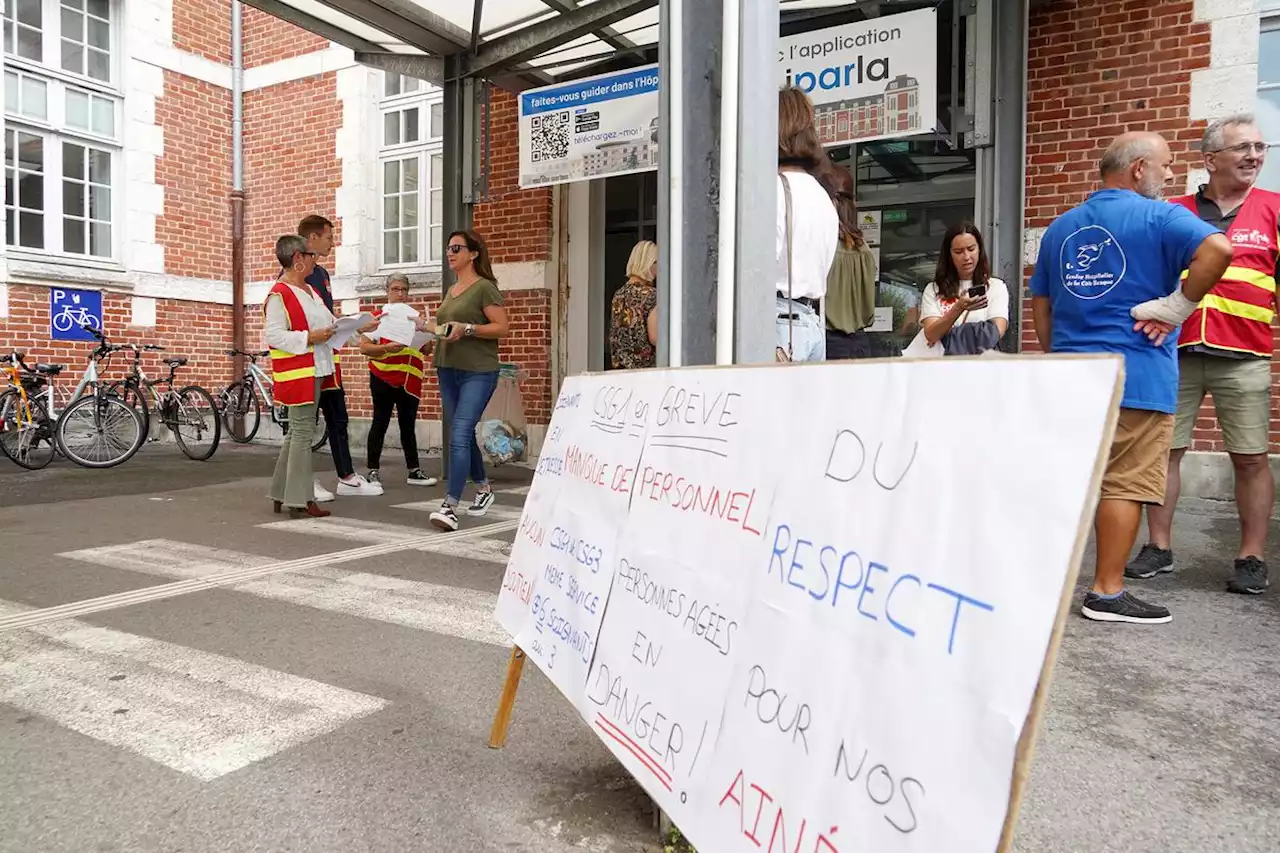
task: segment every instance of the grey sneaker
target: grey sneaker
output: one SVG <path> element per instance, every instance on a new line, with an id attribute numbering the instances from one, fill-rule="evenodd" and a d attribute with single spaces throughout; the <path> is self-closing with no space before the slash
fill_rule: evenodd
<path id="1" fill-rule="evenodd" d="M 419 468 L 408 473 L 407 480 L 407 484 L 414 486 L 434 486 L 438 484 L 438 479 L 427 475 Z"/>
<path id="2" fill-rule="evenodd" d="M 1085 596 L 1081 612 L 1083 616 L 1094 621 L 1121 622 L 1140 624 L 1163 624 L 1171 621 L 1170 611 L 1165 607 L 1148 603 L 1133 596 L 1127 591 L 1123 591 L 1119 597 L 1112 599 L 1105 598 L 1090 590 Z"/>
<path id="3" fill-rule="evenodd" d="M 446 532 L 456 531 L 459 525 L 459 521 L 453 507 L 445 502 L 440 509 L 430 514 L 429 519 L 430 523 L 436 528 Z"/>
<path id="4" fill-rule="evenodd" d="M 1173 571 L 1173 553 L 1171 549 L 1162 549 L 1151 543 L 1145 543 L 1136 557 L 1127 564 L 1124 574 L 1126 578 L 1135 579 L 1148 579 L 1162 573 L 1169 573 Z"/>
<path id="5" fill-rule="evenodd" d="M 1235 575 L 1227 582 L 1227 590 L 1233 593 L 1259 595 L 1263 594 L 1269 585 L 1268 567 L 1264 561 L 1254 556 L 1234 560 Z"/>
<path id="6" fill-rule="evenodd" d="M 477 492 L 472 504 L 466 511 L 469 516 L 477 517 L 484 516 L 496 497 L 491 489 Z"/>
<path id="7" fill-rule="evenodd" d="M 365 479 L 370 483 L 381 485 L 380 472 L 376 469 L 371 469 Z"/>

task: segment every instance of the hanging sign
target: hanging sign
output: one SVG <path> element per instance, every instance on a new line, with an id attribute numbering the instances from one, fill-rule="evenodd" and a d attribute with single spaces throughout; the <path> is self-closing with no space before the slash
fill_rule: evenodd
<path id="1" fill-rule="evenodd" d="M 658 169 L 658 65 L 647 66 L 527 91 L 519 95 L 519 181 L 521 188 L 569 182 Z"/>
<path id="2" fill-rule="evenodd" d="M 878 17 L 855 23 L 783 37 L 779 42 L 778 71 L 780 86 L 795 86 L 806 92 L 814 103 L 817 131 L 822 144 L 830 145 L 931 133 L 937 128 L 937 67 L 938 17 L 933 8 Z"/>
<path id="3" fill-rule="evenodd" d="M 701 851 L 862 849 L 903 853 L 988 853 L 1007 844 L 1048 679 L 1086 540 L 1118 411 L 1123 366 L 1114 356 L 1040 356 L 637 371 L 569 377 L 557 402 L 498 599 L 496 617 L 516 643 L 490 745 L 502 745 L 526 654 L 563 693 L 594 732 Z M 961 421 L 975 434 L 1002 436 L 957 452 L 946 427 Z M 1034 472 L 1008 466 L 1008 459 L 1037 458 Z"/>

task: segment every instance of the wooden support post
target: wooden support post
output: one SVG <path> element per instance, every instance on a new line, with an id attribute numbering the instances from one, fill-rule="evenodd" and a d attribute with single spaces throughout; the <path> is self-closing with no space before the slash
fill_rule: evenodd
<path id="1" fill-rule="evenodd" d="M 499 703 L 493 722 L 488 746 L 494 749 L 500 749 L 504 746 L 507 735 L 526 655 L 518 646 L 513 646 Z"/>

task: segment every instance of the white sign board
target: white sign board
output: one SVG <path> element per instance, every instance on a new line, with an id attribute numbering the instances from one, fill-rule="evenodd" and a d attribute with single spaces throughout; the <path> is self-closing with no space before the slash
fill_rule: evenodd
<path id="1" fill-rule="evenodd" d="M 806 92 L 814 103 L 817 129 L 822 144 L 829 145 L 930 133 L 937 129 L 938 21 L 936 10 L 932 8 L 872 18 L 861 22 L 784 37 L 779 41 L 778 76 L 780 86 L 795 86 Z"/>
<path id="2" fill-rule="evenodd" d="M 1055 642 L 1076 572 L 1117 410 L 1123 368 L 1119 358 L 1040 356 L 643 371 L 570 377 L 556 406 L 498 601 L 497 619 L 580 712 L 586 722 L 699 849 L 722 851 L 849 849 L 962 853 L 995 851 L 1010 808 L 1018 744 Z M 956 439 L 957 422 L 973 440 Z"/>
<path id="3" fill-rule="evenodd" d="M 519 185 L 525 187 L 569 182 L 658 169 L 658 65 L 647 66 L 526 91 L 519 95 Z"/>

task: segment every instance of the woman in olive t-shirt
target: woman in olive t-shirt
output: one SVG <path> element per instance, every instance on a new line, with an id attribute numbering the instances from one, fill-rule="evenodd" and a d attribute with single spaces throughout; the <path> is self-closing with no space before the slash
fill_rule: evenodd
<path id="1" fill-rule="evenodd" d="M 494 499 L 476 440 L 476 427 L 496 387 L 499 372 L 498 339 L 508 334 L 509 322 L 491 269 L 488 251 L 482 239 L 473 232 L 457 231 L 449 236 L 447 262 L 458 278 L 437 310 L 436 321 L 440 336 L 433 361 L 437 370 L 443 413 L 449 428 L 449 458 L 446 496 L 440 509 L 429 516 L 433 526 L 450 531 L 458 529 L 456 510 L 469 476 L 478 488 L 467 515 L 483 516 Z"/>

